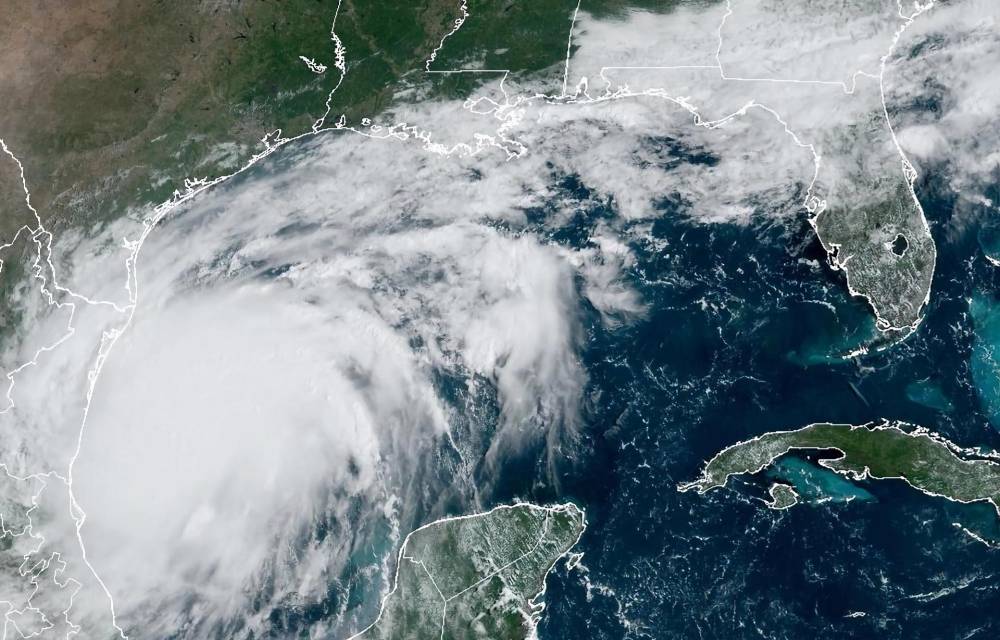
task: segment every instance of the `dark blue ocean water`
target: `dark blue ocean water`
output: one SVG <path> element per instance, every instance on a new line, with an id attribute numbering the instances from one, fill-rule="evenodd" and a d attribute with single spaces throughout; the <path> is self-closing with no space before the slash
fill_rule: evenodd
<path id="1" fill-rule="evenodd" d="M 929 171 L 917 186 L 940 252 L 931 301 L 921 328 L 904 342 L 851 361 L 837 357 L 872 335 L 871 313 L 863 303 L 849 298 L 840 275 L 821 265 L 823 254 L 803 214 L 780 223 L 762 214 L 753 225 L 698 225 L 685 217 L 683 203 L 664 201 L 664 215 L 649 227 L 625 229 L 640 260 L 629 276 L 650 308 L 645 319 L 612 331 L 601 326 L 596 312 L 589 315 L 583 359 L 589 373 L 585 424 L 579 441 L 561 462 L 556 482 L 541 471 L 526 475 L 524 462 L 481 482 L 493 487 L 492 499 L 575 500 L 587 509 L 589 527 L 580 545 L 586 570 L 557 570 L 550 578 L 540 638 L 974 638 L 994 636 L 1000 626 L 1000 553 L 970 539 L 953 522 L 989 535 L 997 532 L 994 512 L 986 506 L 963 506 L 924 496 L 896 481 L 858 484 L 859 500 L 810 503 L 777 513 L 759 502 L 768 485 L 767 475 L 731 481 L 727 488 L 705 496 L 676 492 L 676 485 L 695 476 L 705 460 L 727 444 L 770 430 L 793 428 L 817 421 L 862 422 L 887 417 L 922 424 L 965 446 L 1000 447 L 1000 438 L 989 420 L 1000 405 L 997 382 L 984 371 L 995 343 L 1000 343 L 1000 307 L 995 299 L 1000 271 L 983 258 L 984 212 L 958 199 Z M 579 243 L 607 212 L 590 200 L 583 186 L 566 181 L 585 204 L 572 228 L 550 234 L 555 242 Z"/>
<path id="2" fill-rule="evenodd" d="M 874 337 L 873 314 L 863 301 L 849 297 L 841 274 L 831 271 L 800 204 L 803 192 L 789 193 L 785 202 L 762 201 L 752 224 L 702 224 L 691 219 L 685 202 L 667 194 L 655 220 L 623 223 L 613 202 L 597 196 L 574 176 L 554 176 L 560 203 L 577 202 L 577 216 L 566 225 L 556 206 L 529 211 L 527 228 L 502 228 L 511 234 L 530 233 L 569 247 L 584 247 L 597 225 L 609 225 L 629 243 L 638 260 L 625 275 L 648 307 L 645 316 L 611 329 L 580 295 L 584 328 L 580 356 L 588 375 L 580 424 L 573 435 L 478 465 L 470 479 L 447 444 L 412 483 L 410 524 L 519 499 L 544 503 L 571 500 L 586 509 L 589 526 L 577 550 L 586 554 L 578 569 L 558 565 L 549 579 L 539 636 L 544 640 L 642 638 L 741 639 L 878 638 L 933 639 L 994 637 L 1000 627 L 1000 554 L 963 533 L 954 522 L 1000 541 L 996 515 L 989 507 L 960 505 L 925 496 L 895 480 L 845 485 L 798 461 L 785 470 L 785 480 L 809 476 L 821 490 L 793 508 L 776 513 L 761 502 L 775 473 L 732 480 L 728 487 L 704 496 L 676 491 L 677 485 L 696 476 L 706 459 L 728 444 L 765 432 L 821 421 L 863 422 L 884 418 L 907 420 L 930 428 L 962 445 L 1000 448 L 997 420 L 1000 388 L 989 374 L 1000 339 L 1000 269 L 986 261 L 984 251 L 1000 254 L 1000 233 L 988 213 L 947 190 L 946 167 L 924 173 L 917 187 L 939 251 L 931 301 L 919 330 L 902 342 L 855 359 L 839 357 Z M 390 555 L 394 543 L 385 524 L 359 508 L 348 523 L 321 520 L 312 535 L 356 541 L 361 557 L 331 582 L 328 598 L 305 609 L 295 604 L 270 610 L 271 637 L 308 637 L 310 624 L 349 612 L 354 626 L 372 619 L 381 582 L 371 571 L 372 559 Z M 471 398 L 461 375 L 441 372 L 436 384 L 443 399 L 456 408 L 451 435 L 470 450 L 486 450 L 499 419 L 496 397 L 485 385 Z M 711 155 L 690 154 L 685 161 L 712 164 Z"/>

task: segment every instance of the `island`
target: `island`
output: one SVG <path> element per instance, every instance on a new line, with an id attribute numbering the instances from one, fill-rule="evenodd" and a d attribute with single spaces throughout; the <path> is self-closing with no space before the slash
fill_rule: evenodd
<path id="1" fill-rule="evenodd" d="M 788 453 L 798 450 L 832 451 L 839 455 L 819 460 L 820 465 L 853 479 L 900 479 L 924 493 L 962 503 L 989 502 L 1000 515 L 1000 463 L 996 454 L 961 448 L 929 430 L 902 422 L 883 421 L 861 425 L 818 423 L 791 431 L 775 431 L 726 447 L 707 462 L 698 478 L 678 487 L 680 491 L 696 491 L 701 494 L 724 486 L 730 476 L 757 473 Z M 772 507 L 777 508 L 792 506 L 794 497 L 786 490 L 771 486 Z"/>
<path id="2" fill-rule="evenodd" d="M 787 509 L 795 505 L 799 502 L 799 495 L 792 486 L 782 483 L 774 483 L 769 490 L 770 500 L 765 503 L 774 510 L 782 510 Z"/>
<path id="3" fill-rule="evenodd" d="M 394 584 L 388 595 L 383 599 L 379 616 L 373 624 L 352 637 L 366 640 L 491 638 L 497 640 L 522 640 L 533 636 L 544 606 L 539 600 L 544 593 L 546 577 L 557 561 L 568 554 L 581 537 L 586 525 L 583 511 L 570 503 L 553 506 L 519 503 L 497 507 L 485 513 L 438 520 L 417 529 L 407 536 L 399 552 Z"/>

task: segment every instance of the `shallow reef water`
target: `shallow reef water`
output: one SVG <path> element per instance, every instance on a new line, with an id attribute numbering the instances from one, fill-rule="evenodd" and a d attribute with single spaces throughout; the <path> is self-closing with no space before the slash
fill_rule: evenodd
<path id="1" fill-rule="evenodd" d="M 971 373 L 985 410 L 992 424 L 1000 429 L 1000 305 L 988 295 L 978 295 L 970 300 L 969 313 L 975 326 L 976 336 L 970 361 Z"/>
<path id="2" fill-rule="evenodd" d="M 963 531 L 962 527 L 988 537 L 997 530 L 996 512 L 987 505 L 961 505 L 920 494 L 901 481 L 853 482 L 792 456 L 757 477 L 731 481 L 726 490 L 704 496 L 677 493 L 676 485 L 695 476 L 705 460 L 726 445 L 767 431 L 794 428 L 816 421 L 862 422 L 886 417 L 923 425 L 964 446 L 1000 447 L 1000 438 L 991 425 L 1000 411 L 1000 383 L 993 354 L 1000 348 L 1000 305 L 990 300 L 1000 281 L 1000 270 L 984 258 L 975 226 L 953 231 L 956 198 L 931 175 L 916 185 L 939 248 L 939 262 L 925 319 L 915 333 L 896 345 L 853 358 L 838 357 L 871 336 L 871 316 L 863 302 L 848 297 L 839 274 L 822 267 L 822 254 L 804 217 L 782 224 L 698 225 L 666 212 L 633 247 L 639 259 L 632 276 L 650 310 L 643 321 L 611 332 L 593 323 L 583 356 L 589 375 L 589 396 L 603 399 L 589 407 L 585 437 L 557 487 L 505 478 L 496 485 L 497 495 L 561 496 L 587 506 L 590 525 L 581 543 L 582 568 L 552 575 L 540 638 L 803 638 L 916 638 L 975 637 L 998 629 L 1000 555 Z M 764 506 L 769 475 L 794 484 L 806 503 L 778 513 Z"/>
<path id="3" fill-rule="evenodd" d="M 863 488 L 839 475 L 798 457 L 787 457 L 780 460 L 766 472 L 767 477 L 790 482 L 802 500 L 808 502 L 846 502 L 856 500 L 873 500 L 874 496 Z"/>

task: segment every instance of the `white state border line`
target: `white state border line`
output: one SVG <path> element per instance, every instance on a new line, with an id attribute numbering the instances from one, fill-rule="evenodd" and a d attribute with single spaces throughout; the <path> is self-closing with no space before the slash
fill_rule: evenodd
<path id="1" fill-rule="evenodd" d="M 440 640 L 444 640 L 448 603 L 461 595 L 495 577 L 510 567 L 526 558 L 539 548 L 548 531 L 551 513 L 546 511 L 542 532 L 531 549 L 473 584 L 450 596 L 445 596 L 438 585 L 431 572 L 423 561 L 404 554 L 401 558 L 420 565 L 431 581 L 443 601 Z M 374 623 L 365 629 L 375 627 Z M 404 550 L 408 540 L 404 541 Z M 431 524 L 441 524 L 439 521 Z"/>
<path id="2" fill-rule="evenodd" d="M 578 0 L 572 16 L 569 33 L 567 39 L 566 53 L 562 89 L 562 95 L 567 95 L 567 86 L 570 69 L 570 61 L 572 48 L 573 34 L 578 17 L 582 0 Z"/>
<path id="3" fill-rule="evenodd" d="M 530 606 L 539 608 L 535 613 L 540 614 L 545 605 L 539 604 L 546 591 L 546 578 L 554 566 L 563 558 L 573 554 L 572 550 L 576 547 L 587 528 L 586 514 L 585 510 L 572 503 L 566 503 L 548 506 L 525 502 L 515 502 L 511 504 L 499 505 L 485 512 L 440 518 L 416 528 L 405 537 L 399 549 L 397 563 L 391 590 L 383 596 L 378 615 L 372 623 L 350 636 L 345 640 L 356 640 L 375 627 L 382 618 L 391 598 L 399 588 L 399 569 L 403 560 L 418 563 L 424 568 L 445 604 L 443 616 L 447 609 L 447 603 L 472 588 L 497 575 L 517 562 L 522 560 L 536 550 L 544 538 L 544 533 L 531 550 L 475 584 L 447 598 L 441 592 L 426 566 L 405 553 L 411 537 L 424 530 L 445 523 L 478 518 L 490 515 L 497 511 L 503 511 L 527 507 L 530 510 L 543 511 L 547 515 L 542 528 L 547 527 L 551 514 L 569 512 L 573 510 L 579 512 L 581 529 L 575 540 L 570 544 L 565 552 L 554 558 L 545 573 L 542 590 L 528 601 Z M 442 639 L 444 631 L 444 616 L 442 622 Z M 535 621 L 529 618 L 528 623 L 533 625 Z"/>
<path id="4" fill-rule="evenodd" d="M 0 605 L 6 605 L 7 609 L 4 615 L 3 639 L 6 640 L 10 625 L 23 638 L 35 637 L 56 626 L 45 613 L 31 602 L 41 587 L 41 576 L 53 565 L 58 566 L 51 574 L 51 581 L 60 589 L 65 589 L 71 585 L 76 586 L 69 594 L 69 604 L 61 613 L 69 629 L 69 636 L 77 633 L 81 628 L 69 619 L 68 612 L 82 584 L 73 578 L 60 579 L 67 566 L 60 552 L 50 552 L 36 561 L 32 561 L 32 557 L 39 553 L 47 541 L 44 536 L 35 532 L 31 514 L 39 507 L 39 498 L 49 485 L 49 478 L 54 477 L 63 482 L 66 481 L 53 472 L 20 476 L 11 473 L 6 464 L 0 463 L 0 467 L 8 479 L 20 482 L 36 481 L 40 484 L 30 497 L 31 506 L 25 510 L 26 523 L 20 531 L 11 530 L 0 513 L 0 537 L 10 536 L 14 538 L 26 536 L 37 541 L 34 547 L 25 551 L 20 566 L 15 570 L 20 577 L 27 578 L 31 588 L 25 599 L 25 607 L 18 609 L 11 600 L 0 600 Z M 25 634 L 18 625 L 16 617 L 30 613 L 38 616 L 40 620 L 40 627 L 30 634 Z"/>
<path id="5" fill-rule="evenodd" d="M 853 95 L 857 88 L 857 77 L 863 76 L 878 80 L 884 120 L 901 161 L 904 180 L 928 238 L 932 238 L 926 216 L 913 188 L 916 173 L 899 144 L 890 120 L 885 100 L 884 79 L 887 62 L 902 35 L 915 19 L 934 6 L 935 0 L 913 1 L 913 12 L 904 12 L 901 0 L 897 0 L 897 12 L 901 22 L 886 53 L 881 57 L 878 77 L 860 69 L 852 73 L 850 86 L 841 81 L 793 79 L 764 77 L 758 78 L 731 77 L 726 75 L 720 58 L 724 43 L 723 29 L 728 18 L 733 14 L 732 0 L 726 0 L 726 9 L 717 28 L 716 65 L 641 66 L 601 67 L 599 75 L 605 83 L 604 95 L 593 99 L 585 88 L 581 94 L 587 99 L 581 100 L 580 84 L 585 86 L 583 78 L 574 94 L 567 94 L 573 32 L 580 7 L 579 1 L 574 12 L 568 42 L 562 92 L 557 96 L 540 93 L 530 96 L 519 96 L 512 103 L 504 86 L 511 69 L 452 69 L 433 73 L 503 73 L 499 87 L 505 98 L 504 105 L 484 96 L 467 100 L 466 107 L 475 114 L 494 113 L 503 123 L 497 131 L 502 142 L 521 148 L 513 156 L 524 153 L 523 145 L 504 136 L 506 128 L 513 124 L 517 108 L 537 101 L 588 104 L 603 100 L 653 95 L 665 98 L 683 107 L 696 116 L 696 125 L 702 125 L 696 107 L 682 96 L 669 96 L 663 88 L 633 92 L 624 87 L 612 92 L 611 83 L 604 74 L 605 69 L 668 69 L 717 70 L 723 81 L 840 86 L 846 95 Z M 931 290 L 928 286 L 923 299 L 916 309 L 916 317 L 910 325 L 897 326 L 885 319 L 883 313 L 870 294 L 856 290 L 851 281 L 851 271 L 845 265 L 851 256 L 833 256 L 837 246 L 824 244 L 831 268 L 844 271 L 849 295 L 864 299 L 875 315 L 877 331 L 894 337 L 886 343 L 874 346 L 876 350 L 882 350 L 912 334 L 924 320 L 921 311 L 929 302 Z M 812 215 L 808 221 L 818 235 L 815 218 L 826 206 L 826 201 L 813 196 L 812 191 L 818 177 L 820 158 L 813 145 L 804 145 L 775 110 L 751 100 L 753 105 L 762 107 L 775 116 L 800 146 L 809 146 L 818 165 L 803 205 Z M 870 347 L 862 346 L 845 355 L 849 358 L 867 353 Z M 480 102 L 492 103 L 493 108 L 484 112 L 475 110 Z M 931 271 L 936 268 L 936 247 L 932 246 Z M 717 121 L 721 122 L 746 112 L 744 108 Z M 445 44 L 443 38 L 439 49 Z M 457 28 L 447 35 L 453 35 Z"/>
<path id="6" fill-rule="evenodd" d="M 442 37 L 437 47 L 435 47 L 425 62 L 424 67 L 425 72 L 434 73 L 430 67 L 435 60 L 438 54 L 445 45 L 445 41 L 460 29 L 470 14 L 468 8 L 468 0 L 462 0 L 459 8 L 460 16 L 454 19 L 452 30 Z"/>
<path id="7" fill-rule="evenodd" d="M 6 393 L 9 400 L 16 372 L 36 363 L 39 355 L 60 345 L 74 333 L 72 322 L 75 302 L 58 302 L 46 286 L 50 280 L 56 291 L 87 304 L 108 305 L 127 316 L 122 326 L 103 333 L 98 355 L 88 373 L 87 401 L 67 479 L 74 519 L 77 523 L 77 536 L 84 562 L 109 598 L 113 625 L 122 638 L 128 638 L 116 621 L 113 596 L 87 558 L 81 530 L 86 516 L 72 492 L 72 470 L 81 449 L 92 397 L 107 357 L 120 337 L 131 325 L 138 304 L 138 284 L 137 265 L 142 246 L 156 225 L 172 211 L 201 193 L 249 169 L 287 143 L 326 131 L 347 131 L 375 139 L 415 140 L 423 143 L 426 151 L 443 155 L 477 153 L 485 148 L 496 147 L 506 152 L 509 160 L 521 155 L 527 150 L 520 142 L 506 137 L 506 133 L 519 119 L 518 108 L 540 99 L 552 103 L 596 103 L 642 96 L 660 97 L 677 104 L 692 114 L 696 126 L 715 127 L 756 107 L 767 111 L 781 123 L 797 145 L 810 149 L 814 156 L 815 172 L 804 203 L 809 212 L 825 204 L 811 194 L 820 168 L 820 157 L 812 144 L 803 143 L 774 109 L 752 101 L 732 114 L 711 122 L 703 121 L 695 106 L 682 97 L 671 97 L 662 89 L 633 92 L 622 89 L 593 99 L 578 88 L 574 95 L 567 95 L 573 32 L 579 8 L 579 1 L 570 28 L 562 94 L 557 96 L 542 94 L 511 100 L 503 86 L 510 69 L 475 69 L 427 70 L 433 58 L 424 65 L 428 73 L 491 73 L 504 74 L 499 84 L 506 101 L 502 104 L 484 97 L 468 100 L 466 105 L 471 112 L 483 115 L 493 113 L 501 122 L 494 136 L 477 134 L 475 144 L 459 143 L 448 146 L 432 141 L 432 132 L 402 122 L 387 126 L 372 124 L 370 119 L 361 120 L 365 130 L 347 126 L 343 114 L 333 126 L 325 124 L 332 108 L 332 98 L 346 75 L 346 49 L 336 33 L 336 23 L 342 1 L 338 3 L 331 27 L 331 41 L 334 46 L 334 65 L 340 73 L 340 79 L 327 96 L 325 113 L 313 124 L 310 131 L 291 137 L 283 137 L 280 128 L 261 138 L 262 149 L 234 172 L 212 178 L 189 178 L 184 180 L 184 189 L 175 191 L 172 196 L 155 207 L 152 214 L 143 221 L 144 228 L 136 240 L 123 239 L 123 246 L 130 251 L 125 261 L 127 274 L 125 286 L 130 302 L 124 308 L 110 301 L 92 300 L 59 286 L 51 259 L 51 234 L 42 227 L 40 217 L 30 202 L 30 195 L 21 162 L 0 138 L 3 151 L 19 165 L 26 205 L 36 217 L 38 228 L 30 231 L 35 239 L 44 235 L 48 274 L 41 273 L 36 259 L 34 276 L 44 282 L 40 289 L 58 309 L 69 304 L 71 312 L 66 334 L 54 344 L 39 350 L 33 359 L 7 374 L 10 384 Z M 934 0 L 922 4 L 914 1 L 914 13 L 904 13 L 901 0 L 897 0 L 900 18 L 904 20 L 889 50 L 883 58 L 879 76 L 884 114 L 903 164 L 911 193 L 919 208 L 912 186 L 915 172 L 903 153 L 889 122 L 884 93 L 885 65 L 903 32 L 915 18 L 934 5 Z M 753 79 L 755 81 L 824 84 L 830 81 L 783 80 L 779 78 Z M 731 10 L 731 2 L 727 0 L 727 11 L 719 28 L 719 47 L 716 52 L 717 60 L 722 46 L 722 27 Z M 867 299 L 878 320 L 882 318 L 869 297 L 853 290 L 848 282 L 849 292 Z M 476 106 L 483 102 L 492 103 L 494 108 L 485 112 L 477 111 Z M 742 82 L 747 79 L 725 77 L 720 64 L 718 68 L 724 79 Z M 444 40 L 462 26 L 457 23 L 455 29 L 443 38 L 436 52 L 444 45 Z M 921 322 L 921 317 L 908 329 L 912 331 Z M 920 208 L 925 228 L 930 228 Z M 466 0 L 462 0 L 462 7 L 467 8 Z M 929 290 L 923 304 L 929 300 Z"/>

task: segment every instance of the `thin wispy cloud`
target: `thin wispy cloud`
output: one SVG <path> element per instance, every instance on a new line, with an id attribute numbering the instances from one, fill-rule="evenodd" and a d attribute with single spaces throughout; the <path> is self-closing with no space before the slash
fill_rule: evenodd
<path id="1" fill-rule="evenodd" d="M 140 295 L 134 321 L 107 358 L 94 394 L 82 440 L 77 440 L 94 360 L 126 315 L 115 306 L 78 306 L 71 337 L 17 376 L 13 409 L 2 416 L 5 458 L 21 471 L 71 470 L 76 505 L 65 504 L 66 481 L 54 477 L 37 512 L 47 545 L 68 563 L 62 576 L 78 582 L 72 618 L 88 628 L 110 628 L 109 596 L 121 627 L 141 638 L 169 635 L 248 637 L 266 630 L 271 610 L 321 601 L 350 572 L 369 578 L 369 609 L 348 609 L 347 598 L 317 630 L 338 635 L 369 623 L 398 537 L 434 508 L 446 490 L 474 502 L 469 471 L 529 451 L 546 464 L 572 443 L 586 418 L 582 406 L 588 375 L 580 360 L 589 313 L 609 332 L 642 320 L 648 309 L 631 276 L 636 228 L 663 215 L 683 216 L 690 224 L 744 224 L 761 219 L 796 224 L 808 188 L 847 204 L 864 200 L 863 190 L 852 188 L 853 171 L 901 170 L 901 159 L 887 134 L 876 139 L 859 125 L 880 114 L 879 57 L 903 21 L 888 2 L 833 25 L 812 14 L 789 14 L 784 22 L 766 23 L 747 6 L 737 6 L 721 32 L 742 40 L 742 48 L 717 46 L 725 4 L 696 5 L 665 16 L 638 12 L 603 22 L 580 13 L 568 75 L 570 90 L 585 76 L 590 102 L 537 99 L 478 115 L 460 100 L 396 105 L 385 118 L 433 132 L 432 143 L 333 131 L 290 146 L 261 164 L 169 213 L 145 241 L 136 270 Z M 960 187 L 989 170 L 992 155 L 974 153 L 969 138 L 993 116 L 973 106 L 996 96 L 982 65 L 997 44 L 982 27 L 988 3 L 971 1 L 922 16 L 905 47 L 957 24 L 967 33 L 921 55 L 964 61 L 947 81 L 949 101 L 939 120 L 903 122 L 899 140 L 920 162 L 948 150 L 956 159 Z M 141 225 L 130 217 L 95 233 L 65 233 L 56 243 L 61 278 L 86 295 L 123 305 L 128 303 L 125 238 L 134 239 Z M 25 310 L 25 330 L 1 361 L 14 364 L 65 333 L 70 311 L 27 289 L 17 305 Z M 922 96 L 922 71 L 893 61 L 890 95 L 897 103 Z M 726 81 L 714 67 L 719 60 L 741 73 L 822 79 L 814 85 Z M 594 207 L 610 213 L 589 227 L 581 244 L 559 243 L 554 232 L 575 225 Z M 789 58 L 767 44 L 793 30 L 815 46 L 811 55 Z M 865 45 L 839 48 L 843 38 L 807 39 L 828 26 L 863 32 Z M 462 442 L 459 426 L 481 415 L 493 416 L 476 443 Z M 93 572 L 84 563 L 73 516 L 82 520 L 81 534 Z M 819 68 L 835 50 L 842 66 Z M 514 160 L 496 141 L 524 151 Z M 648 95 L 610 99 L 616 90 Z M 630 69 L 680 65 L 706 69 Z M 66 594 L 51 588 L 53 607 Z"/>

